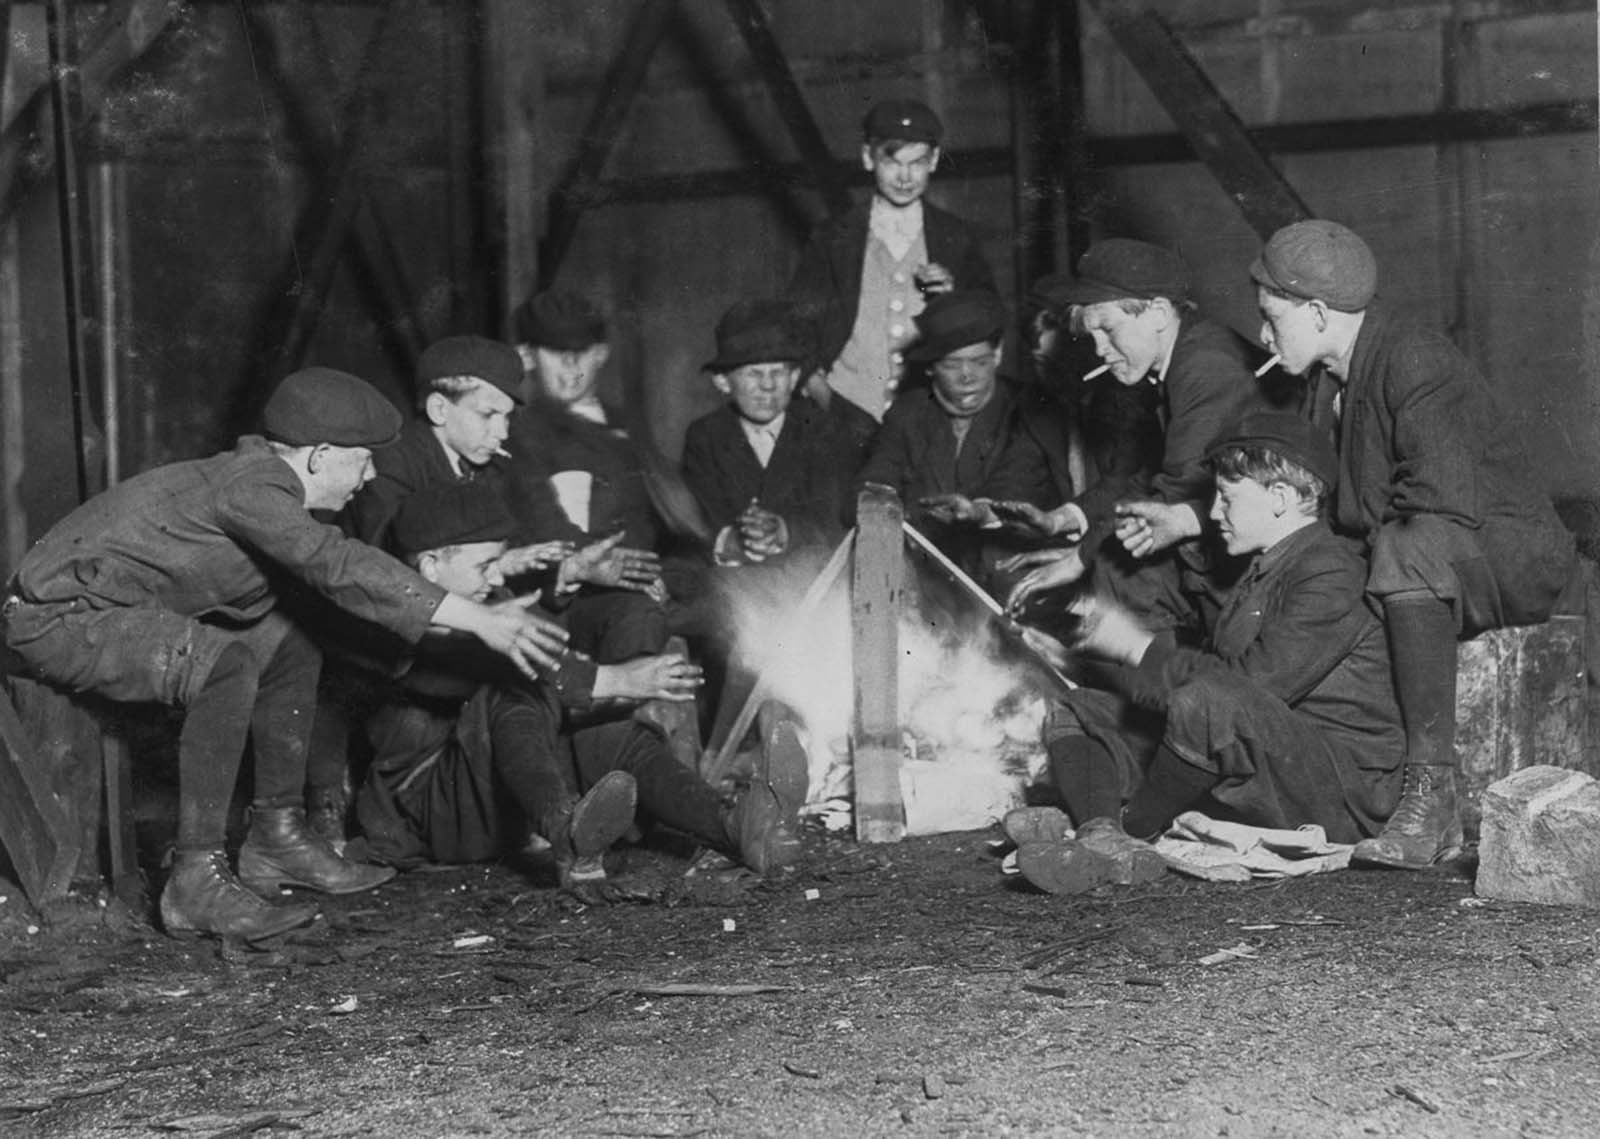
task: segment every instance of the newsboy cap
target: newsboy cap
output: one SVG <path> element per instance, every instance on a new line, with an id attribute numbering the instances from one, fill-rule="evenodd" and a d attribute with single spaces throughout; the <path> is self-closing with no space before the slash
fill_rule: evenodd
<path id="1" fill-rule="evenodd" d="M 519 307 L 514 317 L 514 325 L 519 342 L 556 351 L 581 351 L 607 340 L 607 324 L 601 311 L 585 297 L 566 290 L 552 290 L 532 296 Z"/>
<path id="2" fill-rule="evenodd" d="M 1123 238 L 1110 238 L 1092 244 L 1079 259 L 1074 276 L 1056 281 L 1052 293 L 1058 304 L 1091 304 L 1128 299 L 1148 300 L 1160 296 L 1177 302 L 1187 298 L 1189 287 L 1188 270 L 1183 260 L 1170 250 L 1148 242 Z"/>
<path id="3" fill-rule="evenodd" d="M 1221 435 L 1207 451 L 1207 461 L 1213 461 L 1221 452 L 1234 448 L 1258 448 L 1270 451 L 1317 477 L 1331 492 L 1338 480 L 1338 459 L 1330 434 L 1300 414 L 1287 410 L 1259 409 L 1248 413 L 1232 428 Z"/>
<path id="4" fill-rule="evenodd" d="M 862 122 L 863 136 L 868 143 L 891 141 L 939 145 L 944 132 L 943 124 L 935 112 L 922 102 L 906 99 L 892 99 L 879 102 L 869 109 Z"/>
<path id="5" fill-rule="evenodd" d="M 702 365 L 705 371 L 724 373 L 745 365 L 763 363 L 797 363 L 809 356 L 813 349 L 811 328 L 790 303 L 769 299 L 747 299 L 736 303 L 725 312 L 715 328 L 717 350 L 715 358 Z"/>
<path id="6" fill-rule="evenodd" d="M 417 386 L 419 393 L 424 393 L 433 381 L 453 377 L 475 377 L 499 389 L 518 403 L 522 403 L 521 388 L 524 374 L 521 359 L 515 349 L 502 342 L 475 335 L 461 335 L 446 338 L 431 344 L 419 357 L 417 367 Z"/>
<path id="7" fill-rule="evenodd" d="M 1377 263 L 1369 247 L 1356 233 L 1338 223 L 1318 218 L 1290 224 L 1275 232 L 1251 267 L 1250 274 L 1257 283 L 1297 297 L 1319 300 L 1338 311 L 1357 312 L 1369 305 L 1377 289 Z"/>
<path id="8" fill-rule="evenodd" d="M 999 296 L 990 292 L 974 290 L 959 290 L 935 295 L 929 299 L 926 307 L 915 319 L 919 337 L 905 352 L 907 360 L 924 363 L 935 361 L 956 350 L 981 342 L 997 340 L 1003 335 L 1006 321 L 1005 307 Z"/>
<path id="9" fill-rule="evenodd" d="M 436 484 L 407 496 L 398 507 L 391 528 L 394 544 L 401 555 L 412 555 L 449 546 L 509 540 L 515 529 L 515 523 L 500 495 L 488 481 L 476 480 L 463 483 Z"/>
<path id="10" fill-rule="evenodd" d="M 295 447 L 331 444 L 336 446 L 376 448 L 397 440 L 403 423 L 400 411 L 368 382 L 351 374 L 317 365 L 290 374 L 277 385 L 264 407 L 261 418 L 262 432 L 270 439 Z"/>

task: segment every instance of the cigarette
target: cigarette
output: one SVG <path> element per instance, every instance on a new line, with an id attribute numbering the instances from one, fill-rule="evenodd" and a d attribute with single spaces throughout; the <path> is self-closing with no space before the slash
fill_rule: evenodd
<path id="1" fill-rule="evenodd" d="M 1261 377 L 1278 365 L 1281 361 L 1281 355 L 1275 354 L 1256 370 L 1253 375 L 1257 378 Z"/>
<path id="2" fill-rule="evenodd" d="M 1102 364 L 1082 376 L 1082 381 L 1087 381 L 1092 380 L 1110 371 L 1112 366 L 1109 364 Z"/>
<path id="3" fill-rule="evenodd" d="M 497 446 L 493 452 L 495 456 L 508 459 L 512 457 L 511 453 L 502 446 Z"/>

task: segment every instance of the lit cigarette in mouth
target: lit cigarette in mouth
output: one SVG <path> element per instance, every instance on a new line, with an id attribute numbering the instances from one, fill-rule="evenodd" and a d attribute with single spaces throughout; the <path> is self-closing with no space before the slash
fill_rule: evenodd
<path id="1" fill-rule="evenodd" d="M 1256 378 L 1260 378 L 1279 364 L 1281 360 L 1281 355 L 1275 354 L 1268 359 L 1265 363 L 1255 370 L 1254 375 Z"/>
<path id="2" fill-rule="evenodd" d="M 503 446 L 497 446 L 492 453 L 495 456 L 508 459 L 512 457 L 510 452 L 506 450 Z"/>
<path id="3" fill-rule="evenodd" d="M 1099 366 L 1086 373 L 1082 377 L 1082 381 L 1087 381 L 1092 380 L 1110 371 L 1112 366 L 1108 363 Z"/>

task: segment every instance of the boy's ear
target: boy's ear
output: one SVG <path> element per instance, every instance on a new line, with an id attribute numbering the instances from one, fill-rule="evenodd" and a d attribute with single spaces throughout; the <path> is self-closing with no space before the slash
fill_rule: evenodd
<path id="1" fill-rule="evenodd" d="M 863 143 L 861 147 L 861 162 L 864 171 L 871 172 L 874 167 L 874 149 L 872 145 L 868 143 Z"/>
<path id="2" fill-rule="evenodd" d="M 1274 517 L 1282 517 L 1298 504 L 1300 497 L 1298 492 L 1286 482 L 1280 481 L 1274 481 L 1268 488 L 1272 501 Z"/>
<path id="3" fill-rule="evenodd" d="M 436 551 L 426 551 L 417 556 L 417 572 L 429 583 L 437 583 L 438 575 L 438 555 Z"/>
<path id="4" fill-rule="evenodd" d="M 930 174 L 936 172 L 942 152 L 940 146 L 936 145 L 930 148 L 928 169 Z"/>
<path id="5" fill-rule="evenodd" d="M 443 426 L 449 401 L 449 397 L 439 392 L 432 392 L 426 398 L 424 404 L 424 413 L 431 425 L 438 426 Z"/>
<path id="6" fill-rule="evenodd" d="M 733 392 L 727 376 L 723 373 L 717 372 L 711 372 L 711 381 L 718 392 L 726 396 L 732 396 Z"/>
<path id="7" fill-rule="evenodd" d="M 609 359 L 611 351 L 610 343 L 602 341 L 593 346 L 591 350 L 595 353 L 595 363 L 594 365 L 597 370 L 605 365 Z"/>

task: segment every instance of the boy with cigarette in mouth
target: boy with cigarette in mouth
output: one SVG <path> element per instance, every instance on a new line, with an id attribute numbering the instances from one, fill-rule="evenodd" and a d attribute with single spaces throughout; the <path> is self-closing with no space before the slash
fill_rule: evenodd
<path id="1" fill-rule="evenodd" d="M 1095 243 L 1080 258 L 1075 276 L 1057 288 L 1062 300 L 1072 306 L 1076 323 L 1093 338 L 1097 354 L 1116 381 L 1125 385 L 1154 384 L 1160 392 L 1158 411 L 1164 438 L 1159 470 L 1099 481 L 1082 495 L 1046 513 L 1018 504 L 1001 504 L 1000 515 L 1023 532 L 1071 543 L 1067 548 L 1027 553 L 1001 564 L 1002 570 L 1027 571 L 1013 588 L 1009 601 L 1015 609 L 1041 591 L 1071 585 L 1093 569 L 1093 587 L 1138 612 L 1155 629 L 1193 626 L 1196 614 L 1186 592 L 1214 601 L 1219 588 L 1207 580 L 1210 570 L 1198 543 L 1213 487 L 1204 454 L 1220 432 L 1250 409 L 1267 406 L 1255 374 L 1251 347 L 1235 333 L 1202 316 L 1189 298 L 1188 268 L 1172 251 L 1146 242 L 1117 238 Z"/>

